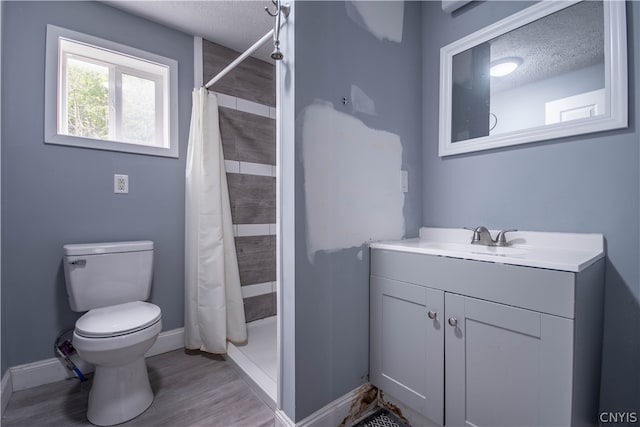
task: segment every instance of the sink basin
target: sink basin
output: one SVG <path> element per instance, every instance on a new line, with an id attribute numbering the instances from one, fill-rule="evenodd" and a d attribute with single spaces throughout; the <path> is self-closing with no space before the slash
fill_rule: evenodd
<path id="1" fill-rule="evenodd" d="M 371 248 L 424 254 L 512 265 L 578 272 L 604 257 L 604 237 L 600 234 L 557 233 L 521 231 L 508 233 L 507 238 L 508 246 L 488 246 L 471 244 L 471 231 L 461 229 L 422 227 L 418 238 L 395 241 L 370 242 Z M 496 230 L 491 230 L 492 236 L 498 235 Z"/>
<path id="2" fill-rule="evenodd" d="M 526 254 L 528 250 L 521 248 L 477 245 L 457 243 L 425 241 L 424 241 L 419 246 L 429 249 L 447 251 L 451 251 L 459 253 L 479 254 L 483 255 L 502 256 L 522 256 Z"/>

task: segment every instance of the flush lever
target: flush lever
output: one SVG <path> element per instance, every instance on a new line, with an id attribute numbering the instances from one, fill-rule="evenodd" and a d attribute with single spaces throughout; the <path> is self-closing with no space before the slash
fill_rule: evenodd
<path id="1" fill-rule="evenodd" d="M 76 259 L 78 260 L 69 261 L 68 263 L 72 265 L 79 266 L 85 266 L 86 264 L 86 259 Z"/>

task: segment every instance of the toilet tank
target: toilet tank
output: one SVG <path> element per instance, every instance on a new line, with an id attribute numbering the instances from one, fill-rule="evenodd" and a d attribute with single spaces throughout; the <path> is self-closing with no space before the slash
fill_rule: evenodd
<path id="1" fill-rule="evenodd" d="M 144 301 L 149 298 L 152 282 L 153 260 L 153 241 L 131 241 L 126 242 L 75 244 L 64 245 L 64 255 L 63 260 L 67 292 L 72 310 L 78 312 L 134 301 Z"/>

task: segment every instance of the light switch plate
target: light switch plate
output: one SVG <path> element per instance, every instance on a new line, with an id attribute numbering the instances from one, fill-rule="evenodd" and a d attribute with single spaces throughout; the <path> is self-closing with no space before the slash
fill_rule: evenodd
<path id="1" fill-rule="evenodd" d="M 401 184 L 402 190 L 404 193 L 408 192 L 408 186 L 409 188 L 408 179 L 408 171 L 404 170 L 401 170 Z"/>

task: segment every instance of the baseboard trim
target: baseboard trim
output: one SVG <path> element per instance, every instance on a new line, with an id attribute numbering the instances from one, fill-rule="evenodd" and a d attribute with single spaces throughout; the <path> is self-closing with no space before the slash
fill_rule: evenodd
<path id="1" fill-rule="evenodd" d="M 2 377 L 0 391 L 1 398 L 0 416 L 4 415 L 4 412 L 13 393 L 13 389 L 11 373 L 8 368 L 5 373 Z"/>
<path id="2" fill-rule="evenodd" d="M 296 427 L 296 424 L 287 416 L 285 412 L 278 408 L 275 412 L 275 427 Z"/>
<path id="3" fill-rule="evenodd" d="M 161 332 L 156 341 L 149 351 L 145 355 L 146 358 L 172 351 L 184 348 L 184 328 L 177 328 L 175 329 Z"/>
<path id="4" fill-rule="evenodd" d="M 12 380 L 12 391 L 15 392 L 62 380 L 69 378 L 69 372 L 57 357 L 22 365 L 20 365 L 9 368 Z"/>
<path id="5" fill-rule="evenodd" d="M 371 385 L 367 383 L 351 391 L 335 400 L 298 422 L 294 422 L 280 409 L 275 411 L 277 427 L 315 427 L 338 426 L 349 416 L 354 400 L 358 398 L 362 392 L 370 389 Z"/>
<path id="6" fill-rule="evenodd" d="M 296 424 L 296 427 L 311 427 L 336 426 L 340 425 L 343 420 L 349 416 L 350 411 L 353 401 L 358 398 L 361 391 L 366 390 L 370 388 L 370 384 L 366 383 L 331 402 L 322 408 L 308 416 Z"/>
<path id="7" fill-rule="evenodd" d="M 17 366 L 9 368 L 5 377 L 9 376 L 10 388 L 12 392 L 18 391 L 63 380 L 74 377 L 74 374 L 70 372 L 58 358 L 51 358 L 31 363 Z M 184 347 L 184 328 L 178 328 L 172 330 L 161 332 L 156 341 L 149 351 L 144 356 L 149 357 L 179 349 Z M 88 364 L 81 369 L 84 374 L 93 372 L 93 367 Z M 5 379 L 3 376 L 2 383 L 2 402 L 4 408 L 5 390 Z"/>

